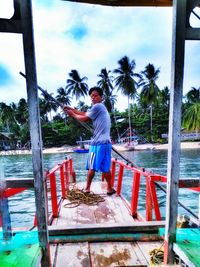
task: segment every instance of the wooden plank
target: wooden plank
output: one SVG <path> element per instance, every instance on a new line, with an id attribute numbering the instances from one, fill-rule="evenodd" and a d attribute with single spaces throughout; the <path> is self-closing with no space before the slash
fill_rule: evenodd
<path id="1" fill-rule="evenodd" d="M 71 235 L 70 234 L 66 235 L 51 236 L 49 237 L 50 243 L 67 243 L 88 242 L 102 242 L 117 241 L 121 242 L 122 241 L 130 241 L 128 242 L 137 241 L 146 241 L 144 242 L 151 241 L 156 241 L 161 240 L 160 236 L 158 234 L 154 233 L 133 233 L 122 232 L 118 233 L 95 233 Z"/>
<path id="2" fill-rule="evenodd" d="M 51 244 L 50 247 L 50 254 L 51 258 L 50 256 L 51 260 L 51 266 L 55 266 L 56 257 L 57 249 L 58 245 L 56 244 Z"/>
<path id="3" fill-rule="evenodd" d="M 136 222 L 127 224 L 117 223 L 102 225 L 103 224 L 93 225 L 89 224 L 81 225 L 75 225 L 55 226 L 50 226 L 48 227 L 50 236 L 57 235 L 77 234 L 98 233 L 118 233 L 122 232 L 133 233 L 146 233 L 144 232 L 153 233 L 157 233 L 159 228 L 163 227 L 166 223 L 162 221 L 156 222 L 158 221 L 152 221 L 150 222 Z"/>
<path id="4" fill-rule="evenodd" d="M 110 196 L 106 198 L 106 202 L 107 201 L 111 211 L 113 218 L 113 222 L 120 223 L 124 223 L 124 217 L 122 215 L 121 211 L 118 206 L 117 204 L 116 206 L 116 195 L 111 196 L 110 198 Z M 118 195 L 117 198 L 119 198 Z"/>
<path id="5" fill-rule="evenodd" d="M 71 208 L 66 207 L 68 206 L 64 206 L 69 203 L 71 202 L 65 198 L 61 204 L 61 208 L 59 213 L 59 217 L 53 220 L 52 226 L 53 225 L 70 225 L 77 224 L 77 207 Z"/>
<path id="6" fill-rule="evenodd" d="M 95 216 L 94 214 L 94 210 L 92 206 L 89 206 L 85 204 L 80 204 L 77 209 L 77 223 L 80 224 L 95 224 L 96 222 Z"/>
<path id="7" fill-rule="evenodd" d="M 17 33 L 22 33 L 21 21 L 20 20 L 6 19 L 2 19 L 1 17 L 0 22 L 0 32 L 4 32 Z"/>
<path id="8" fill-rule="evenodd" d="M 104 243 L 92 243 L 90 244 L 90 248 L 91 262 L 93 267 L 106 266 L 141 266 L 141 262 L 144 260 L 139 259 L 132 246 L 131 243 L 127 242 L 110 242 Z"/>
<path id="9" fill-rule="evenodd" d="M 34 179 L 26 178 L 20 179 L 22 178 L 9 178 L 8 180 L 8 178 L 4 181 L 6 181 L 6 188 L 34 188 Z"/>
<path id="10" fill-rule="evenodd" d="M 130 212 L 125 204 L 123 199 L 119 196 L 116 196 L 114 199 L 115 204 L 116 208 L 117 210 L 118 208 L 118 212 L 122 214 L 121 215 L 123 219 L 123 221 L 129 223 L 133 223 L 134 221 L 133 217 L 130 214 Z"/>
<path id="11" fill-rule="evenodd" d="M 61 267 L 82 267 L 84 266 L 91 267 L 89 257 L 88 243 L 86 242 L 84 243 L 80 243 L 74 244 L 76 243 L 70 244 L 59 244 L 58 246 L 56 262 L 54 266 Z"/>
<path id="12" fill-rule="evenodd" d="M 140 261 L 140 264 L 146 266 L 150 265 L 149 264 L 149 263 L 144 255 L 141 250 L 139 246 L 138 245 L 138 241 L 136 242 L 132 242 L 131 244 L 134 251 Z"/>
<path id="13" fill-rule="evenodd" d="M 187 188 L 196 187 L 200 187 L 200 177 L 198 178 L 184 179 L 180 179 L 179 182 L 179 188 Z"/>
<path id="14" fill-rule="evenodd" d="M 112 201 L 110 197 L 109 201 L 110 200 L 109 202 L 106 196 L 104 202 L 101 202 L 98 204 L 99 205 L 94 207 L 94 214 L 96 223 L 103 223 L 105 224 L 110 223 L 114 223 L 115 221 L 114 217 L 115 217 L 116 212 L 112 209 L 111 205 L 110 205 Z"/>

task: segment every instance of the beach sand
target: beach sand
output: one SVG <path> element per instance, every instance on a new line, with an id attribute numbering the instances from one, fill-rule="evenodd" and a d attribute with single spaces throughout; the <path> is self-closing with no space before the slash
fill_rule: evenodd
<path id="1" fill-rule="evenodd" d="M 157 150 L 168 149 L 168 143 L 166 144 L 140 144 L 135 146 L 135 150 L 145 150 L 150 149 Z M 181 149 L 196 149 L 200 148 L 200 142 L 182 142 L 181 145 Z"/>
<path id="2" fill-rule="evenodd" d="M 168 144 L 139 144 L 135 146 L 135 150 L 164 150 L 168 149 Z M 44 148 L 43 151 L 44 154 L 63 153 L 72 153 L 73 151 L 73 147 L 67 145 L 60 147 Z M 0 155 L 20 155 L 31 154 L 31 150 L 12 150 L 8 151 L 0 151 Z M 182 142 L 181 145 L 181 149 L 200 149 L 200 142 Z"/>

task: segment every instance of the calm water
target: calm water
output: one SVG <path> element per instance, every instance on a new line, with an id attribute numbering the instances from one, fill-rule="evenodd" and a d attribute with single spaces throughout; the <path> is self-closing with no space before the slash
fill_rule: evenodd
<path id="1" fill-rule="evenodd" d="M 32 225 L 35 211 L 34 196 L 33 190 L 26 190 L 26 191 L 11 198 L 9 198 L 9 207 L 11 215 L 12 227 Z M 136 165 L 159 174 L 166 175 L 167 171 L 167 151 L 149 151 L 141 151 L 123 152 L 123 155 L 130 160 Z M 32 178 L 32 163 L 30 155 L 13 155 L 11 156 L 4 156 L 0 157 L 1 168 L 0 171 L 0 179 L 13 177 L 18 178 Z M 181 154 L 180 173 L 180 178 L 194 178 L 199 177 L 200 169 L 200 149 L 192 150 L 183 150 Z M 184 205 L 188 207 L 196 214 L 198 214 L 198 194 L 188 190 L 181 189 L 179 199 Z M 87 156 L 87 154 L 78 154 L 75 153 L 71 154 L 75 171 L 77 176 L 77 181 L 84 181 L 86 176 L 85 164 Z M 54 154 L 44 155 L 44 170 L 50 169 L 57 164 L 63 161 L 66 155 L 62 153 L 63 154 Z M 123 184 L 122 192 L 129 200 L 131 195 L 132 173 L 125 172 Z M 139 204 L 139 209 L 141 213 L 144 213 L 145 201 L 144 179 L 142 179 L 142 183 L 140 191 Z M 165 195 L 162 191 L 158 193 L 162 216 L 165 214 Z M 187 214 L 181 207 L 179 210 L 179 214 Z M 100 179 L 100 174 L 95 176 L 95 180 Z M 112 154 L 115 158 L 116 154 Z M 120 159 L 119 156 L 116 157 Z"/>

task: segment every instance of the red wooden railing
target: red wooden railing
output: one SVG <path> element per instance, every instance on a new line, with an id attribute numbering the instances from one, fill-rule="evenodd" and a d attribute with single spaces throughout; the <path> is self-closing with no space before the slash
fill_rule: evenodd
<path id="1" fill-rule="evenodd" d="M 48 200 L 48 191 L 47 186 L 49 182 L 50 194 L 50 196 L 52 212 L 50 214 L 48 222 L 51 223 L 52 219 L 58 217 L 59 211 L 59 205 L 61 201 L 61 199 L 66 197 L 67 193 L 67 189 L 69 188 L 69 178 L 72 177 L 75 179 L 73 167 L 72 158 L 68 156 L 62 163 L 57 165 L 52 169 L 50 171 L 46 172 L 45 177 L 47 198 Z M 58 198 L 58 182 L 60 179 L 61 191 L 61 198 Z M 36 225 L 36 219 L 33 224 Z M 48 210 L 48 202 L 47 204 L 47 212 Z"/>
<path id="2" fill-rule="evenodd" d="M 135 218 L 140 220 L 144 219 L 138 214 L 138 199 L 139 195 L 140 187 L 141 176 L 145 177 L 146 181 L 146 221 L 150 221 L 153 220 L 153 213 L 154 211 L 155 220 L 160 221 L 161 219 L 161 214 L 157 195 L 156 188 L 156 183 L 159 182 L 167 183 L 167 177 L 147 171 L 143 168 L 140 168 L 112 158 L 112 164 L 111 168 L 112 176 L 112 186 L 116 181 L 116 194 L 119 195 L 121 194 L 122 187 L 124 176 L 124 169 L 131 171 L 133 174 L 132 191 L 130 203 L 128 206 L 130 210 L 130 214 Z M 199 178 L 195 179 L 188 179 L 180 180 L 179 185 L 180 188 L 187 188 L 196 191 L 200 192 L 200 187 Z"/>
<path id="3" fill-rule="evenodd" d="M 134 218 L 138 218 L 140 220 L 145 220 L 138 214 L 138 201 L 141 182 L 141 176 L 145 177 L 146 181 L 146 212 L 145 219 L 149 221 L 153 220 L 153 213 L 154 211 L 155 220 L 161 220 L 161 214 L 157 195 L 156 190 L 156 183 L 159 182 L 167 183 L 167 177 L 147 171 L 143 168 L 140 168 L 112 158 L 111 172 L 112 182 L 112 187 L 116 182 L 116 194 L 121 195 L 122 186 L 124 177 L 124 169 L 131 171 L 133 175 L 132 180 L 132 190 L 130 203 L 127 203 L 131 214 Z M 74 177 L 74 173 L 72 159 L 71 157 L 65 159 L 62 163 L 57 165 L 52 169 L 45 173 L 45 180 L 47 199 L 50 198 L 52 211 L 48 218 L 48 222 L 51 223 L 52 219 L 58 216 L 59 210 L 59 206 L 61 199 L 66 197 L 67 191 L 69 187 L 69 178 Z M 180 188 L 187 188 L 191 190 L 200 191 L 200 186 L 195 179 L 190 179 L 188 180 L 180 180 L 179 185 Z M 23 187 L 18 188 L 7 188 L 1 193 L 1 197 L 8 198 L 29 188 Z M 61 185 L 61 198 L 58 197 L 58 180 Z M 38 225 L 37 224 L 36 218 L 34 218 L 34 226 Z M 49 192 L 47 188 L 49 184 Z M 47 204 L 47 212 L 48 210 L 48 202 Z M 0 227 L 1 225 L 1 218 L 0 220 Z"/>
<path id="4" fill-rule="evenodd" d="M 45 175 L 45 182 L 47 198 L 48 199 L 48 193 L 47 186 L 49 182 L 49 184 L 50 192 L 49 190 L 50 196 L 52 212 L 49 216 L 48 220 L 49 224 L 51 222 L 53 218 L 58 216 L 60 199 L 59 200 L 57 192 L 58 188 L 58 180 L 60 180 L 61 188 L 61 198 L 65 198 L 67 193 L 67 191 L 69 184 L 69 178 L 71 177 L 75 178 L 74 175 L 72 159 L 71 157 L 67 157 L 62 163 L 57 165 L 52 169 L 51 170 L 46 172 Z M 6 188 L 0 191 L 0 197 L 1 199 L 5 198 L 8 198 L 31 188 L 31 186 L 29 186 L 29 188 L 25 187 L 15 188 Z M 36 216 L 35 215 L 33 223 L 35 227 L 37 224 Z M 0 215 L 0 228 L 2 225 L 2 219 Z M 47 202 L 47 212 L 48 210 L 48 201 Z M 34 186 L 33 184 L 32 187 Z"/>

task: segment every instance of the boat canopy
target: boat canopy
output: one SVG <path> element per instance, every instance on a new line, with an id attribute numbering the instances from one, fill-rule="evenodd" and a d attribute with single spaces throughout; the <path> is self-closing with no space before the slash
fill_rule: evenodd
<path id="1" fill-rule="evenodd" d="M 65 0 L 63 1 L 68 1 L 84 3 L 97 4 L 101 5 L 114 6 L 150 6 L 165 7 L 172 6 L 172 0 Z"/>

